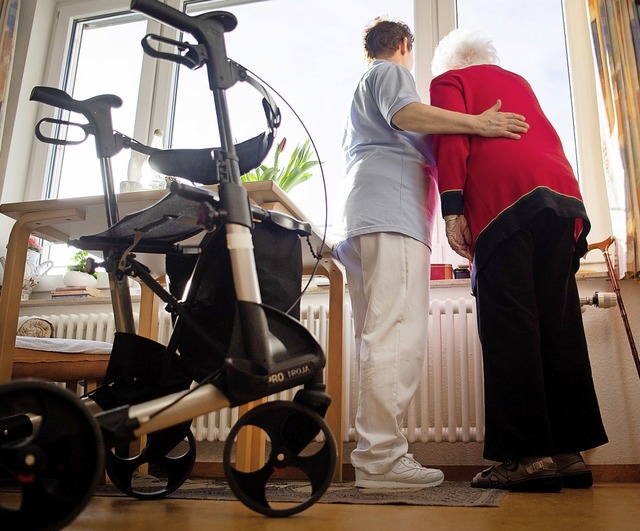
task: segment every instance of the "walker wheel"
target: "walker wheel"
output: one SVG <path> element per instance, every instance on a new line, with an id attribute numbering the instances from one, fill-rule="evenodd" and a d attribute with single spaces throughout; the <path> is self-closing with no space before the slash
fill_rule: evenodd
<path id="1" fill-rule="evenodd" d="M 87 505 L 103 472 L 104 452 L 102 437 L 97 423 L 86 407 L 70 392 L 51 383 L 37 380 L 17 380 L 0 386 L 0 488 L 3 492 L 0 503 L 0 526 L 4 529 L 61 529 L 72 521 Z"/>
<path id="2" fill-rule="evenodd" d="M 196 441 L 190 430 L 190 422 L 180 424 L 148 435 L 146 445 L 138 455 L 132 457 L 128 457 L 128 449 L 116 448 L 108 452 L 106 456 L 106 470 L 114 485 L 125 494 L 143 500 L 148 500 L 164 498 L 179 488 L 188 478 L 195 462 L 196 454 Z"/>
<path id="3" fill-rule="evenodd" d="M 336 443 L 331 431 L 322 417 L 310 409 L 298 403 L 285 401 L 275 401 L 260 405 L 250 410 L 238 420 L 231 430 L 225 443 L 223 461 L 226 478 L 231 489 L 241 502 L 251 509 L 266 516 L 283 517 L 299 513 L 314 504 L 324 494 L 331 483 L 336 465 Z M 267 440 L 263 466 L 255 466 L 256 470 L 242 471 L 230 460 L 235 440 L 241 429 L 255 430 L 257 428 L 263 430 Z M 296 487 L 297 492 L 304 492 L 307 497 L 301 501 L 272 504 L 278 501 L 268 486 L 276 486 L 284 480 L 301 479 L 307 483 Z"/>

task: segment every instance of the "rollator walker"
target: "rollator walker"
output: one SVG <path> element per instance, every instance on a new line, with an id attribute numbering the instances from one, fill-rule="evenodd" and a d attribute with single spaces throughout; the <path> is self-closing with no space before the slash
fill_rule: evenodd
<path id="1" fill-rule="evenodd" d="M 323 349 L 298 319 L 302 275 L 301 238 L 310 236 L 310 226 L 285 214 L 252 206 L 239 176 L 258 166 L 269 151 L 281 116 L 269 93 L 241 66 L 227 58 L 223 34 L 236 28 L 236 17 L 220 10 L 191 17 L 155 0 L 134 0 L 130 8 L 195 37 L 196 45 L 147 34 L 142 43 L 145 53 L 196 69 L 205 65 L 214 99 L 221 146 L 211 149 L 155 150 L 113 130 L 110 110 L 123 104 L 116 95 L 101 95 L 80 102 L 54 87 L 35 87 L 30 99 L 82 115 L 90 122 L 84 125 L 45 117 L 35 129 L 39 140 L 55 144 L 78 143 L 44 135 L 41 124 L 82 127 L 86 137 L 94 135 L 102 173 L 108 229 L 70 241 L 71 246 L 102 254 L 108 275 L 117 330 L 105 378 L 99 387 L 79 398 L 52 383 L 35 380 L 16 380 L 0 386 L 0 485 L 18 491 L 14 506 L 0 506 L 0 525 L 7 529 L 60 529 L 73 520 L 85 508 L 106 468 L 112 483 L 127 495 L 142 499 L 163 498 L 178 489 L 189 476 L 195 460 L 195 440 L 190 429 L 192 418 L 228 407 L 240 406 L 300 386 L 293 400 L 273 400 L 249 410 L 232 428 L 224 447 L 223 466 L 231 491 L 248 507 L 267 516 L 288 516 L 302 511 L 317 501 L 330 485 L 336 464 L 336 442 L 323 418 L 331 402 L 322 376 L 326 360 Z M 216 190 L 173 182 L 168 195 L 151 207 L 119 219 L 110 158 L 126 147 L 149 155 L 150 165 L 161 173 L 185 178 L 195 183 L 218 186 Z M 248 82 L 260 91 L 270 130 L 234 146 L 225 91 L 239 81 Z M 135 334 L 128 279 L 135 276 L 164 302 L 173 319 L 173 330 L 167 346 Z M 253 471 L 239 470 L 232 461 L 235 438 L 243 427 L 257 427 L 266 433 L 268 447 L 265 466 Z M 267 499 L 267 482 L 284 469 L 294 469 L 309 480 L 309 495 L 302 503 L 273 507 Z M 171 288 L 166 290 L 134 253 L 164 254 Z M 161 478 L 160 486 L 138 486 L 137 479 L 142 466 Z M 129 443 L 146 435 L 146 445 L 139 455 L 129 457 Z M 178 54 L 160 52 L 157 42 L 177 47 Z M 180 244 L 205 234 L 197 245 Z"/>

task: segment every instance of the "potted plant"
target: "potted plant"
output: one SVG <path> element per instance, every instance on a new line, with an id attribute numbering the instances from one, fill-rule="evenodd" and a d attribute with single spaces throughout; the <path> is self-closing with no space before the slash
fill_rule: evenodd
<path id="1" fill-rule="evenodd" d="M 95 272 L 91 274 L 87 272 L 87 260 L 89 257 L 89 252 L 82 250 L 80 250 L 72 256 L 73 265 L 68 266 L 68 270 L 63 279 L 65 286 L 79 286 L 94 287 L 97 283 L 97 275 Z"/>
<path id="2" fill-rule="evenodd" d="M 273 165 L 269 166 L 262 164 L 252 172 L 242 175 L 240 179 L 243 182 L 247 182 L 271 180 L 277 183 L 280 188 L 286 192 L 290 191 L 293 187 L 307 180 L 311 177 L 310 169 L 319 164 L 318 160 L 310 160 L 312 153 L 310 141 L 308 138 L 302 145 L 297 145 L 284 168 L 280 168 L 280 157 L 286 146 L 286 138 L 283 138 L 281 142 L 276 145 Z"/>

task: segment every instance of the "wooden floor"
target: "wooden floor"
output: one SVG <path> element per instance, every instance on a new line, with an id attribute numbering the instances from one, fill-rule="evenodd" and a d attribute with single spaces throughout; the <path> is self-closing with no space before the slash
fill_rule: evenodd
<path id="1" fill-rule="evenodd" d="M 473 508 L 345 505 L 317 503 L 305 511 L 289 518 L 270 518 L 257 514 L 238 502 L 181 500 L 173 499 L 145 502 L 127 498 L 94 497 L 86 508 L 66 530 L 90 530 L 167 531 L 214 530 L 235 531 L 256 529 L 274 531 L 325 531 L 344 530 L 353 531 L 402 530 L 430 531 L 485 530 L 510 530 L 531 529 L 548 531 L 565 530 L 640 530 L 640 483 L 598 483 L 590 490 L 576 490 L 566 489 L 556 494 L 509 493 L 498 508 Z"/>

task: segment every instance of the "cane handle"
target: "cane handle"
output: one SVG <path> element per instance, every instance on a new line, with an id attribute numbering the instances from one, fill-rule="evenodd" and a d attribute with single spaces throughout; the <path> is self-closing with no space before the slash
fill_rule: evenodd
<path id="1" fill-rule="evenodd" d="M 600 249 L 603 253 L 607 252 L 608 249 L 615 240 L 612 236 L 611 236 L 601 242 L 589 244 L 587 252 L 588 252 L 594 249 Z"/>

